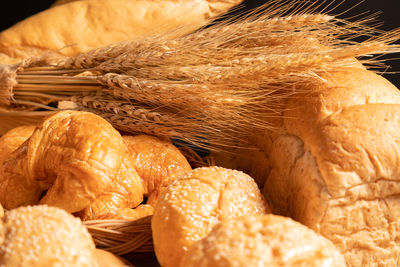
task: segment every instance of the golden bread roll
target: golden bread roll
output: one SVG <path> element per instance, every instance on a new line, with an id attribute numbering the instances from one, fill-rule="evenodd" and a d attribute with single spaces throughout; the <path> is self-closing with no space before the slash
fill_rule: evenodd
<path id="1" fill-rule="evenodd" d="M 128 150 L 127 157 L 129 158 L 132 165 L 143 180 L 144 184 L 144 192 L 148 197 L 148 203 L 154 206 L 162 190 L 174 180 L 178 177 L 192 170 L 190 165 L 178 148 L 173 145 L 170 141 L 162 140 L 152 136 L 146 135 L 139 135 L 135 136 L 123 136 L 123 138 Z"/>
<path id="2" fill-rule="evenodd" d="M 208 1 L 204 0 L 164 0 L 160 1 L 144 0 L 83 0 L 81 1 L 74 1 L 50 8 L 21 21 L 10 28 L 0 33 L 0 63 L 7 64 L 15 63 L 26 57 L 37 55 L 50 51 L 63 55 L 70 56 L 99 47 L 125 40 L 147 36 L 165 32 L 178 28 L 177 34 L 186 34 L 206 24 L 211 18 L 221 14 L 241 1 L 235 0 Z"/>
<path id="3" fill-rule="evenodd" d="M 314 90 L 313 94 L 291 99 L 287 104 L 287 110 L 282 118 L 283 132 L 274 136 L 269 155 L 270 171 L 263 190 L 265 196 L 271 205 L 274 213 L 289 216 L 311 228 L 331 240 L 345 257 L 348 266 L 396 266 L 400 264 L 400 225 L 398 221 L 400 214 L 400 116 L 400 91 L 384 78 L 364 69 L 356 68 L 348 71 L 334 72 L 322 76 L 330 85 L 318 82 L 308 88 Z"/>
<path id="4" fill-rule="evenodd" d="M 344 258 L 332 243 L 327 239 L 317 234 L 312 230 L 301 224 L 289 218 L 273 215 L 265 215 L 261 216 L 248 216 L 233 220 L 221 222 L 211 231 L 209 235 L 191 246 L 181 262 L 180 266 L 191 267 L 203 266 L 201 267 L 258 266 L 273 267 L 278 266 L 297 267 L 295 266 L 322 267 L 342 267 L 346 266 Z"/>
<path id="5" fill-rule="evenodd" d="M 242 172 L 216 167 L 204 167 L 202 168 L 197 168 L 176 180 L 163 191 L 156 205 L 151 223 L 152 229 L 154 247 L 157 258 L 161 265 L 165 267 L 178 266 L 183 256 L 192 244 L 206 236 L 212 229 L 215 225 L 221 221 L 232 219 L 242 216 L 259 215 L 268 213 L 270 210 L 257 186 L 252 178 Z"/>
<path id="6" fill-rule="evenodd" d="M 0 233 L 3 237 L 0 247 L 0 266 L 29 266 L 33 267 L 46 266 L 82 266 L 93 267 L 98 266 L 94 243 L 90 235 L 79 219 L 74 217 L 61 209 L 44 205 L 32 206 L 22 207 L 12 210 L 6 212 L 4 216 L 0 221 Z"/>
<path id="7" fill-rule="evenodd" d="M 10 209 L 23 205 L 36 204 L 40 198 L 40 203 L 59 207 L 71 212 L 77 212 L 89 206 L 97 196 L 106 191 L 117 175 L 121 166 L 125 149 L 121 135 L 106 121 L 100 117 L 91 113 L 74 111 L 62 111 L 48 117 L 36 128 L 31 137 L 16 150 L 9 157 L 3 164 L 3 177 L 0 177 L 0 201 L 5 208 Z"/>

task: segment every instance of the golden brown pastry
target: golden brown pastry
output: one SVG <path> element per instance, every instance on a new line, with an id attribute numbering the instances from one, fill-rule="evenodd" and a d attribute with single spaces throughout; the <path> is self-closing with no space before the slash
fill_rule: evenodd
<path id="1" fill-rule="evenodd" d="M 221 14 L 240 2 L 240 0 L 221 0 L 217 1 L 197 0 L 164 0 L 160 1 L 144 0 L 84 0 L 80 1 L 74 1 L 55 6 L 32 16 L 20 22 L 8 29 L 0 33 L 0 63 L 7 64 L 15 63 L 26 57 L 37 55 L 50 51 L 63 55 L 70 56 L 99 47 L 125 40 L 147 36 L 170 31 L 175 28 L 179 28 L 179 34 L 186 34 L 206 24 L 211 18 Z"/>
<path id="2" fill-rule="evenodd" d="M 161 265 L 165 267 L 178 266 L 183 256 L 192 244 L 206 236 L 216 224 L 222 221 L 236 218 L 242 216 L 258 215 L 268 213 L 270 210 L 257 186 L 252 178 L 242 172 L 216 167 L 206 167 L 195 169 L 182 177 L 176 180 L 164 190 L 155 208 L 152 220 L 152 230 L 154 247 L 157 258 Z"/>
<path id="3" fill-rule="evenodd" d="M 15 150 L 30 137 L 35 129 L 36 126 L 32 125 L 26 125 L 28 126 L 23 126 L 17 127 L 7 132 L 7 133 L 0 137 L 0 178 L 2 175 L 2 167 L 4 160 L 8 158 L 11 153 Z"/>
<path id="4" fill-rule="evenodd" d="M 190 165 L 178 148 L 173 145 L 170 141 L 162 140 L 152 136 L 146 135 L 139 135 L 135 136 L 123 136 L 124 141 L 128 149 L 127 157 L 129 157 L 131 163 L 143 180 L 144 184 L 144 193 L 149 197 L 147 202 L 154 207 L 160 194 L 166 186 L 178 177 L 183 175 L 192 170 Z"/>
<path id="5" fill-rule="evenodd" d="M 94 267 L 98 266 L 96 251 L 94 243 L 90 235 L 79 219 L 74 217 L 61 209 L 44 205 L 34 206 L 21 207 L 13 210 L 7 211 L 2 219 L 0 219 L 0 234 L 3 238 L 0 245 L 0 266 L 10 267 L 13 266 L 30 266 L 34 267 L 45 266 L 81 266 Z"/>
<path id="6" fill-rule="evenodd" d="M 123 136 L 124 144 L 126 148 L 124 155 L 124 160 L 118 175 L 110 187 L 104 192 L 87 208 L 77 214 L 82 220 L 105 219 L 128 219 L 133 220 L 153 214 L 153 209 L 159 195 L 165 187 L 171 183 L 175 178 L 191 170 L 190 166 L 186 159 L 178 149 L 170 142 L 161 140 L 155 137 L 144 135 L 136 136 Z M 143 200 L 143 193 L 149 196 L 147 204 L 138 206 Z"/>
<path id="7" fill-rule="evenodd" d="M 289 218 L 273 215 L 264 215 L 262 216 L 247 216 L 232 220 L 222 222 L 213 229 L 208 236 L 197 242 L 191 246 L 181 262 L 180 266 L 191 267 L 203 266 L 201 267 L 260 266 L 270 267 L 281 266 L 294 267 L 298 266 L 319 267 L 342 267 L 346 266 L 344 258 L 332 243 L 327 239 L 317 234 L 312 230 L 301 224 Z"/>
<path id="8" fill-rule="evenodd" d="M 269 155 L 271 170 L 265 183 L 263 191 L 275 213 L 290 216 L 331 240 L 345 256 L 348 266 L 398 266 L 400 262 L 400 227 L 398 220 L 400 213 L 400 167 L 400 91 L 384 78 L 364 69 L 359 68 L 343 72 L 333 72 L 323 76 L 332 86 L 317 82 L 309 89 L 314 89 L 314 94 L 290 100 L 287 104 L 287 111 L 282 120 L 284 131 L 274 137 Z"/>
<path id="9" fill-rule="evenodd" d="M 90 206 L 81 211 L 77 215 L 83 220 L 106 219 L 127 219 L 134 220 L 152 214 L 153 209 L 149 207 L 143 207 L 136 209 L 132 209 L 139 205 L 143 200 L 143 183 L 136 171 L 131 165 L 129 160 L 125 157 L 117 176 L 107 190 L 99 195 Z"/>
<path id="10" fill-rule="evenodd" d="M 36 204 L 40 198 L 40 203 L 59 207 L 71 212 L 77 212 L 87 207 L 112 184 L 120 169 L 125 149 L 121 135 L 106 121 L 100 117 L 91 113 L 74 111 L 62 111 L 48 117 L 36 128 L 31 137 L 16 150 L 3 162 L 3 176 L 0 180 L 0 201 L 5 208 L 10 209 L 23 205 Z"/>

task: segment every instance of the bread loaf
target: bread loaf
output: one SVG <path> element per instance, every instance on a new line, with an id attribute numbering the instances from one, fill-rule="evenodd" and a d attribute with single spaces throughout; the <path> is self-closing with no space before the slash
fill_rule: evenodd
<path id="1" fill-rule="evenodd" d="M 219 1 L 164 0 L 160 1 L 142 0 L 82 0 L 80 1 L 73 1 L 53 7 L 32 16 L 20 22 L 8 29 L 0 33 L 0 63 L 7 64 L 15 63 L 26 57 L 37 55 L 50 51 L 61 55 L 72 56 L 84 51 L 125 40 L 167 32 L 177 28 L 176 33 L 181 34 L 188 33 L 206 24 L 211 18 L 221 14 L 240 2 L 239 0 Z"/>
<path id="2" fill-rule="evenodd" d="M 357 68 L 346 71 L 334 72 L 322 76 L 330 85 L 320 82 L 308 86 L 314 89 L 314 94 L 292 99 L 287 103 L 287 110 L 282 118 L 283 132 L 274 135 L 269 155 L 270 171 L 263 190 L 265 196 L 271 205 L 274 213 L 289 216 L 313 229 L 333 241 L 344 255 L 348 266 L 396 266 L 400 264 L 399 236 L 400 226 L 397 218 L 400 212 L 399 184 L 400 160 L 399 148 L 400 142 L 400 93 L 396 87 L 380 76 L 361 68 Z"/>

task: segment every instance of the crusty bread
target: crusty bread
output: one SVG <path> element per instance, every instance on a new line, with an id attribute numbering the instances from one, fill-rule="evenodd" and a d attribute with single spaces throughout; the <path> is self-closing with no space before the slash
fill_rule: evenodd
<path id="1" fill-rule="evenodd" d="M 396 266 L 400 264 L 400 253 L 399 244 L 400 226 L 397 218 L 400 214 L 400 152 L 400 93 L 396 87 L 382 77 L 360 68 L 347 71 L 329 73 L 323 77 L 331 86 L 318 82 L 308 88 L 314 90 L 314 94 L 292 99 L 287 103 L 287 110 L 282 119 L 284 131 L 274 136 L 269 155 L 270 172 L 263 189 L 264 194 L 271 205 L 274 213 L 289 216 L 313 229 L 333 241 L 344 255 L 349 266 Z"/>
<path id="2" fill-rule="evenodd" d="M 42 205 L 34 206 L 22 207 L 6 212 L 0 223 L 0 229 L 3 240 L 0 246 L 0 266 L 30 266 L 34 267 L 45 266 L 85 266 L 90 267 L 97 266 L 97 262 L 94 243 L 90 235 L 79 219 L 75 218 L 63 210 L 57 208 Z"/>
<path id="3" fill-rule="evenodd" d="M 166 267 L 179 266 L 181 259 L 189 247 L 195 242 L 206 236 L 218 222 L 246 215 L 258 215 L 265 214 L 270 211 L 254 181 L 251 177 L 242 172 L 216 167 L 205 167 L 196 169 L 186 175 L 176 180 L 164 190 L 155 208 L 152 220 L 152 230 L 154 247 L 157 258 L 162 266 Z"/>
<path id="4" fill-rule="evenodd" d="M 211 18 L 221 14 L 240 2 L 239 0 L 219 1 L 195 0 L 164 0 L 160 1 L 144 0 L 82 0 L 70 2 L 53 7 L 32 16 L 20 22 L 8 29 L 0 33 L 0 63 L 15 63 L 26 57 L 37 55 L 50 51 L 63 55 L 70 56 L 95 48 L 125 40 L 166 32 L 176 28 L 180 28 L 176 33 L 183 34 L 188 33 L 206 24 Z"/>
<path id="5" fill-rule="evenodd" d="M 96 248 L 90 235 L 79 219 L 61 209 L 44 205 L 37 205 L 17 208 L 6 212 L 4 217 L 0 216 L 0 266 L 10 267 L 19 266 L 29 266 L 33 267 L 50 266 L 48 267 L 65 266 L 97 267 L 106 266 L 128 266 L 124 261 L 110 253 Z"/>
<path id="6" fill-rule="evenodd" d="M 273 267 L 278 266 L 297 267 L 302 266 L 313 267 L 334 267 L 332 266 L 342 267 L 346 265 L 344 258 L 332 243 L 327 239 L 317 234 L 312 230 L 301 224 L 289 218 L 273 215 L 264 215 L 262 216 L 248 216 L 233 220 L 223 222 L 219 224 L 212 230 L 208 236 L 191 246 L 181 262 L 181 267 L 210 267 L 269 266 Z"/>

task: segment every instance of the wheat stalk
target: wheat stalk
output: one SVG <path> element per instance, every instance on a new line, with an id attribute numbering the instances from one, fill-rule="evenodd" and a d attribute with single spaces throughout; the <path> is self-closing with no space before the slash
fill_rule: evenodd
<path id="1" fill-rule="evenodd" d="M 106 118 L 119 130 L 134 133 L 146 133 L 174 139 L 207 149 L 226 147 L 236 145 L 255 132 L 274 129 L 271 119 L 281 116 L 286 99 L 307 93 L 307 87 L 302 85 L 318 80 L 321 73 L 355 67 L 355 57 L 380 53 L 400 52 L 399 46 L 390 44 L 398 38 L 399 31 L 384 32 L 367 25 L 374 18 L 370 16 L 355 22 L 351 22 L 315 12 L 316 2 L 308 5 L 301 1 L 273 1 L 256 12 L 240 18 L 235 18 L 200 30 L 188 35 L 172 38 L 173 34 L 160 35 L 133 41 L 128 41 L 93 50 L 75 57 L 47 60 L 45 56 L 26 60 L 10 72 L 10 67 L 1 67 L 0 103 L 7 112 L 33 112 L 39 110 L 58 111 L 68 103 L 67 108 L 90 111 Z M 380 64 L 373 59 L 366 59 L 365 63 Z M 356 42 L 355 38 L 366 37 L 364 42 Z"/>

